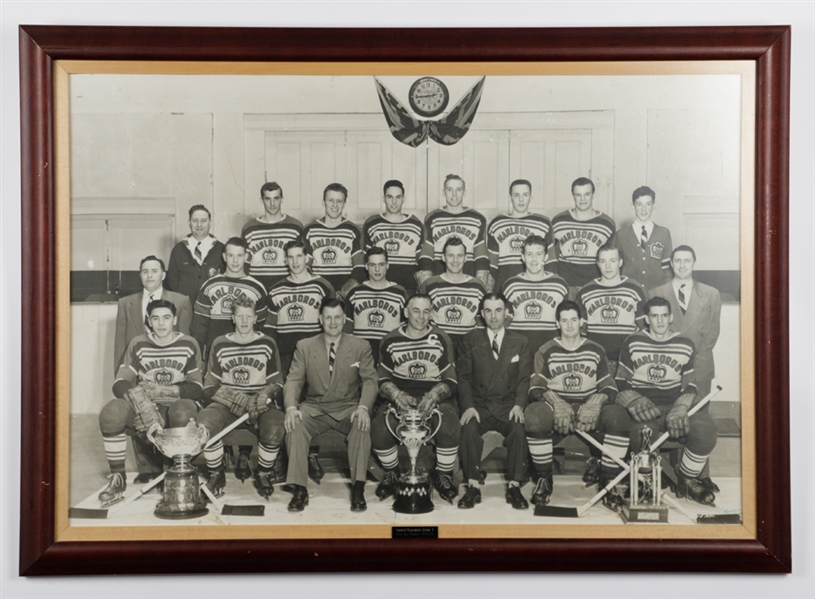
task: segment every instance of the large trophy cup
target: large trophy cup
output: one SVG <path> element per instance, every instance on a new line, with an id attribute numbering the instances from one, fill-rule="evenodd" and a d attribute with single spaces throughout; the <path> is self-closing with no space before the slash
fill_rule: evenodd
<path id="1" fill-rule="evenodd" d="M 149 440 L 165 455 L 173 459 L 173 465 L 167 469 L 162 499 L 158 503 L 154 513 L 156 517 L 164 519 L 187 519 L 206 515 L 208 511 L 200 492 L 197 472 L 190 462 L 205 447 L 209 437 L 209 432 L 204 426 L 196 425 L 193 418 L 189 423 L 184 427 L 164 429 L 158 428 L 151 429 L 146 433 Z"/>
<path id="2" fill-rule="evenodd" d="M 400 477 L 397 484 L 396 495 L 393 508 L 397 513 L 416 514 L 432 512 L 434 508 L 431 498 L 431 483 L 429 477 L 425 474 L 418 474 L 416 468 L 417 458 L 421 447 L 432 439 L 440 429 L 442 416 L 439 410 L 435 409 L 428 414 L 416 409 L 409 409 L 400 414 L 392 405 L 385 414 L 385 421 L 389 430 L 407 449 L 411 464 L 410 472 Z M 438 416 L 438 424 L 431 434 L 430 420 L 434 414 Z M 394 431 L 390 423 L 391 413 L 399 423 Z"/>
<path id="3" fill-rule="evenodd" d="M 662 503 L 661 477 L 662 473 L 661 460 L 657 450 L 652 450 L 651 445 L 652 429 L 646 427 L 641 431 L 642 439 L 642 447 L 640 452 L 632 455 L 630 467 L 630 499 L 625 501 L 622 514 L 623 519 L 628 522 L 660 522 L 664 523 L 668 521 L 668 506 Z"/>

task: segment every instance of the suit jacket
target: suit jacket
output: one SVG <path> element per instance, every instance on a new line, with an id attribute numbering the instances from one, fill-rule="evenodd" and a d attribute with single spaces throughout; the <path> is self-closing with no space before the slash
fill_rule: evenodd
<path id="1" fill-rule="evenodd" d="M 145 335 L 144 314 L 142 310 L 142 297 L 143 291 L 120 299 L 118 304 L 114 350 L 114 368 L 116 372 L 124 359 L 125 352 L 131 340 L 140 335 Z M 189 298 L 185 295 L 167 290 L 163 287 L 162 298 L 171 301 L 176 307 L 177 324 L 175 330 L 186 335 L 190 335 L 190 326 L 192 318 L 192 309 Z"/>
<path id="2" fill-rule="evenodd" d="M 459 381 L 459 400 L 462 411 L 473 407 L 485 409 L 502 422 L 507 422 L 512 407 L 516 405 L 522 408 L 527 407 L 529 383 L 532 372 L 532 356 L 527 338 L 522 334 L 505 329 L 504 336 L 499 355 L 499 360 L 495 360 L 486 330 L 474 330 L 463 337 L 456 365 Z"/>
<path id="3" fill-rule="evenodd" d="M 325 335 L 321 334 L 298 341 L 284 388 L 285 407 L 296 406 L 304 384 L 308 384 L 305 401 L 317 403 L 329 416 L 341 421 L 360 405 L 366 406 L 371 414 L 378 390 L 378 382 L 370 345 L 367 341 L 343 332 L 336 348 L 336 356 L 333 376 L 329 376 L 328 351 L 325 341 Z"/>
<path id="4" fill-rule="evenodd" d="M 678 299 L 675 294 L 672 281 L 648 291 L 648 299 L 657 296 L 670 300 L 673 318 L 671 329 L 691 339 L 696 347 L 695 377 L 697 381 L 708 381 L 713 379 L 715 375 L 713 355 L 713 349 L 719 336 L 720 328 L 721 304 L 721 295 L 717 289 L 694 280 L 687 311 L 683 315 Z"/>

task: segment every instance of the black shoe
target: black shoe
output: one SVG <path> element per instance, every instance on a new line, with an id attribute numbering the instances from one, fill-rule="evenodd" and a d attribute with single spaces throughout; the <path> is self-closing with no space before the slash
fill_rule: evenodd
<path id="1" fill-rule="evenodd" d="M 536 505 L 544 506 L 548 504 L 553 491 L 553 485 L 552 474 L 543 475 L 538 478 L 536 486 L 531 499 L 532 504 L 538 506 Z"/>
<path id="2" fill-rule="evenodd" d="M 235 470 L 235 477 L 242 482 L 251 477 L 252 473 L 250 463 L 251 453 L 245 453 L 243 448 L 240 448 Z"/>
<path id="3" fill-rule="evenodd" d="M 481 504 L 481 492 L 479 488 L 472 485 L 468 485 L 467 490 L 462 498 L 458 502 L 457 507 L 463 509 L 472 509 L 477 504 Z"/>
<path id="4" fill-rule="evenodd" d="M 700 479 L 699 480 L 703 487 L 708 490 L 714 493 L 720 493 L 721 491 L 717 484 L 709 477 L 705 477 Z"/>
<path id="5" fill-rule="evenodd" d="M 263 470 L 259 469 L 255 472 L 254 479 L 254 485 L 260 496 L 267 500 L 274 492 L 274 483 L 275 483 L 273 470 Z"/>
<path id="6" fill-rule="evenodd" d="M 528 509 L 529 505 L 528 503 L 521 493 L 519 486 L 509 486 L 505 494 L 506 502 L 510 504 L 515 509 L 521 510 L 522 509 Z"/>
<path id="7" fill-rule="evenodd" d="M 398 471 L 394 469 L 395 470 L 385 470 L 383 478 L 378 485 L 375 492 L 376 496 L 382 501 L 393 495 L 395 493 L 398 480 Z"/>
<path id="8" fill-rule="evenodd" d="M 703 505 L 715 506 L 715 496 L 713 492 L 704 486 L 700 480 L 696 478 L 686 478 L 677 471 L 677 482 L 676 495 L 681 498 L 687 497 Z"/>
<path id="9" fill-rule="evenodd" d="M 364 481 L 355 481 L 352 486 L 350 510 L 354 512 L 359 512 L 367 510 L 367 504 L 364 495 Z"/>
<path id="10" fill-rule="evenodd" d="M 433 482 L 436 490 L 442 499 L 452 504 L 453 501 L 458 494 L 458 490 L 453 482 L 451 474 L 444 472 L 436 471 Z"/>
<path id="11" fill-rule="evenodd" d="M 134 479 L 133 484 L 145 484 L 149 482 L 159 476 L 161 474 L 158 472 L 140 472 Z"/>
<path id="12" fill-rule="evenodd" d="M 307 457 L 308 477 L 314 482 L 319 485 L 324 475 L 324 471 L 318 460 L 319 448 L 309 448 L 309 452 Z"/>
<path id="13" fill-rule="evenodd" d="M 582 479 L 586 487 L 590 487 L 599 483 L 601 478 L 600 467 L 600 462 L 597 458 L 591 457 L 587 461 L 585 470 Z"/>
<path id="14" fill-rule="evenodd" d="M 305 486 L 297 485 L 292 485 L 294 489 L 294 493 L 293 497 L 288 505 L 288 511 L 293 512 L 299 512 L 303 511 L 309 502 L 308 492 Z"/>
<path id="15" fill-rule="evenodd" d="M 622 509 L 625 501 L 624 498 L 628 490 L 627 484 L 620 482 L 606 492 L 602 499 L 602 504 L 609 510 L 619 513 Z M 604 489 L 613 478 L 611 477 L 602 477 L 600 483 L 601 487 Z"/>
<path id="16" fill-rule="evenodd" d="M 108 477 L 109 481 L 106 487 L 99 493 L 98 498 L 103 508 L 108 507 L 123 500 L 123 495 L 127 485 L 124 473 L 116 471 L 111 473 Z"/>
<path id="17" fill-rule="evenodd" d="M 224 494 L 226 481 L 225 471 L 223 467 L 209 471 L 207 481 L 206 479 L 205 484 L 214 497 L 219 497 Z"/>

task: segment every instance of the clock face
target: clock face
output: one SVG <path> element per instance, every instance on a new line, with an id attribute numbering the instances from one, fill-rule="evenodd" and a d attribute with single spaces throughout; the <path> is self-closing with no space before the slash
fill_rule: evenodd
<path id="1" fill-rule="evenodd" d="M 449 93 L 444 83 L 433 77 L 423 77 L 414 82 L 409 93 L 409 99 L 411 107 L 417 114 L 427 117 L 432 117 L 437 115 L 444 111 L 448 104 L 449 100 Z"/>

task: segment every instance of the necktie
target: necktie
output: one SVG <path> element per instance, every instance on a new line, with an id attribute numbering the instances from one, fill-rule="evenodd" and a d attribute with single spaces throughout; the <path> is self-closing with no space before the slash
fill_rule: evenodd
<path id="1" fill-rule="evenodd" d="M 336 357 L 335 347 L 335 343 L 331 342 L 329 349 L 329 371 L 330 375 L 334 375 L 333 374 L 334 365 Z"/>
<path id="2" fill-rule="evenodd" d="M 146 310 L 145 312 L 144 321 L 145 329 L 149 331 L 151 328 L 149 325 L 149 315 Z M 149 306 L 152 301 L 154 301 L 154 295 L 149 293 L 147 306 Z"/>
<path id="3" fill-rule="evenodd" d="M 499 357 L 499 348 L 497 340 L 497 335 L 493 337 L 492 346 L 492 351 L 494 356 L 496 360 L 497 361 Z"/>
<path id="4" fill-rule="evenodd" d="M 682 310 L 683 314 L 686 312 L 687 306 L 687 299 L 684 291 L 686 284 L 682 284 L 679 289 L 678 294 L 679 303 Z"/>
<path id="5" fill-rule="evenodd" d="M 641 232 L 641 246 L 644 251 L 646 248 L 647 241 L 648 237 L 646 229 L 646 228 L 643 224 Z"/>
<path id="6" fill-rule="evenodd" d="M 198 241 L 194 251 L 194 255 L 195 259 L 199 262 L 199 265 L 202 261 L 203 256 L 201 251 L 201 247 L 202 241 Z"/>

